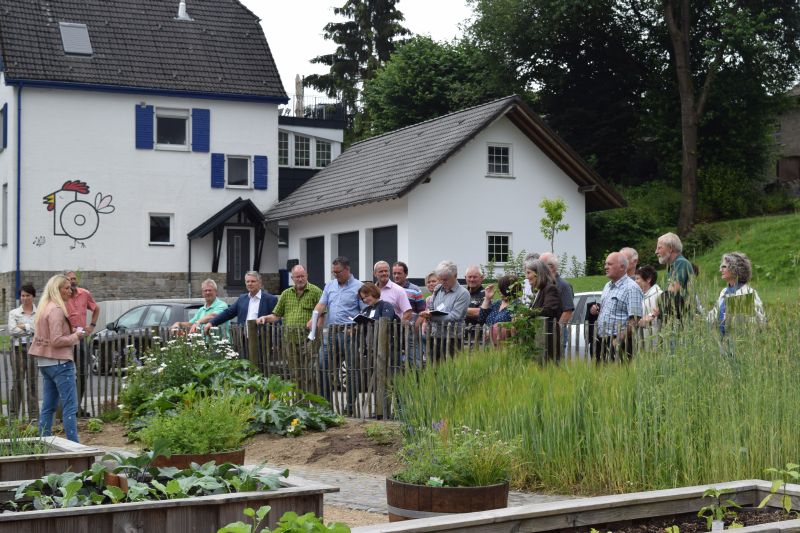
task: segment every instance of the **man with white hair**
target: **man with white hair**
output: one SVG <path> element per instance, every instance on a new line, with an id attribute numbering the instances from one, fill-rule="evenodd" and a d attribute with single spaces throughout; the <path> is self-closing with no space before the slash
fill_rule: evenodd
<path id="1" fill-rule="evenodd" d="M 431 324 L 432 351 L 429 355 L 429 360 L 437 360 L 445 354 L 445 346 L 449 346 L 448 353 L 452 355 L 463 332 L 463 323 L 470 300 L 469 291 L 457 282 L 457 266 L 451 261 L 446 260 L 439 263 L 435 270 L 439 282 L 430 298 L 430 304 L 427 309 L 421 312 L 419 316 Z"/>
<path id="2" fill-rule="evenodd" d="M 635 274 L 638 267 L 638 252 L 634 248 L 628 247 L 623 247 L 619 252 L 623 254 L 626 258 L 628 262 L 627 273 L 628 276 L 635 281 Z"/>
<path id="3" fill-rule="evenodd" d="M 574 312 L 574 292 L 572 286 L 559 275 L 558 270 L 558 259 L 556 255 L 550 252 L 546 252 L 541 254 L 539 259 L 546 265 L 555 278 L 558 291 L 561 302 L 562 312 L 559 318 L 559 324 L 563 326 L 567 325 Z M 563 341 L 567 341 L 566 336 Z"/>
<path id="4" fill-rule="evenodd" d="M 633 355 L 633 336 L 634 329 L 642 315 L 642 292 L 639 286 L 626 275 L 627 267 L 627 260 L 623 254 L 618 252 L 613 252 L 607 256 L 605 264 L 605 272 L 610 281 L 604 287 L 599 304 L 593 305 L 590 309 L 591 314 L 597 316 L 596 327 L 596 335 L 593 345 L 593 355 L 599 361 L 608 361 L 620 358 L 623 353 L 629 358 Z"/>
<path id="5" fill-rule="evenodd" d="M 190 332 L 193 333 L 197 331 L 199 327 L 211 321 L 218 314 L 228 308 L 227 304 L 217 296 L 217 283 L 211 278 L 204 280 L 201 284 L 201 291 L 205 305 L 197 310 L 190 320 L 186 322 L 175 322 L 169 329 L 174 330 L 190 328 Z"/>
<path id="6" fill-rule="evenodd" d="M 403 323 L 407 323 L 410 319 L 412 314 L 411 306 L 405 289 L 390 280 L 390 267 L 387 261 L 377 261 L 374 266 L 374 275 L 376 280 L 376 284 L 381 293 L 381 300 L 386 302 L 392 305 L 395 313 L 399 317 Z"/>
<path id="7" fill-rule="evenodd" d="M 667 291 L 673 293 L 685 294 L 690 278 L 693 273 L 693 268 L 691 264 L 682 254 L 682 244 L 680 239 L 675 233 L 667 233 L 658 238 L 655 254 L 658 256 L 659 263 L 667 266 Z"/>

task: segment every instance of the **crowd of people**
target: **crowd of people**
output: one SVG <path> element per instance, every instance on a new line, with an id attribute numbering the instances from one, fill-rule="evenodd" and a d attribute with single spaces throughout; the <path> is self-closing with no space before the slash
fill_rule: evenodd
<path id="1" fill-rule="evenodd" d="M 347 327 L 386 318 L 403 324 L 415 332 L 404 344 L 403 357 L 416 364 L 453 354 L 467 336 L 488 335 L 492 343 L 511 335 L 515 303 L 523 303 L 545 319 L 547 359 L 559 362 L 567 339 L 562 334 L 575 312 L 573 287 L 558 274 L 558 258 L 550 252 L 528 254 L 523 261 L 525 280 L 507 274 L 486 287 L 480 267 L 470 265 L 464 273 L 465 285 L 458 282 L 458 265 L 444 259 L 425 278 L 424 289 L 409 281 L 407 263 L 378 261 L 373 268 L 374 281 L 361 282 L 352 274 L 347 257 L 334 258 L 331 270 L 332 278 L 321 288 L 309 282 L 305 266 L 297 264 L 291 270 L 292 285 L 276 297 L 263 289 L 259 272 L 251 271 L 245 274 L 246 291 L 230 306 L 217 297 L 217 284 L 209 278 L 200 284 L 204 303 L 189 321 L 174 323 L 171 328 L 207 333 L 214 327 L 225 328 L 234 317 L 241 324 L 253 319 L 259 324 L 282 322 L 289 357 L 296 360 L 299 345 L 313 346 L 319 332 L 336 325 L 334 335 L 320 335 L 319 364 L 323 395 L 330 398 L 329 368 L 331 349 L 350 355 Z M 78 441 L 76 418 L 85 384 L 87 367 L 85 338 L 93 332 L 100 311 L 90 292 L 80 287 L 75 271 L 49 278 L 37 307 L 34 302 L 37 289 L 26 283 L 20 289 L 20 306 L 9 313 L 8 328 L 13 340 L 15 384 L 11 394 L 11 412 L 19 410 L 26 397 L 31 417 L 38 412 L 36 379 L 23 379 L 33 372 L 34 361 L 43 380 L 42 405 L 38 425 L 41 435 L 51 435 L 53 416 L 60 402 L 67 439 Z M 697 271 L 683 255 L 680 237 L 669 232 L 658 239 L 655 250 L 659 263 L 666 267 L 662 291 L 655 266 L 638 264 L 638 252 L 629 246 L 608 255 L 605 262 L 606 282 L 598 302 L 588 309 L 587 320 L 592 324 L 591 355 L 600 362 L 631 358 L 637 339 L 654 334 L 665 320 L 680 320 L 693 306 L 688 290 Z M 765 321 L 764 307 L 756 291 L 749 284 L 753 268 L 745 253 L 731 252 L 723 255 L 719 271 L 726 284 L 708 318 L 717 321 L 723 337 L 735 317 Z M 436 339 L 423 354 L 426 338 Z M 87 325 L 87 312 L 93 313 Z"/>

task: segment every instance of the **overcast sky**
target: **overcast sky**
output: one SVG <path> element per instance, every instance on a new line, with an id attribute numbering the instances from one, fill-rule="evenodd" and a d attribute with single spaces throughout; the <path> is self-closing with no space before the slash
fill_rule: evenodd
<path id="1" fill-rule="evenodd" d="M 323 27 L 329 22 L 336 20 L 332 8 L 344 5 L 344 0 L 239 0 L 259 17 L 272 53 L 278 67 L 285 90 L 290 95 L 295 93 L 294 79 L 296 74 L 305 75 L 326 72 L 326 67 L 308 62 L 315 56 L 333 52 L 335 45 L 323 38 Z M 428 35 L 438 41 L 449 41 L 461 34 L 460 25 L 471 16 L 471 10 L 465 0 L 400 0 L 396 5 L 405 17 L 405 26 L 415 34 Z"/>

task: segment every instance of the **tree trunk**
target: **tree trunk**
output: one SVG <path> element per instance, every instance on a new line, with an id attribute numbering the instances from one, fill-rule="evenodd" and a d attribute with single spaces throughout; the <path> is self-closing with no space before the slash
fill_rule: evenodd
<path id="1" fill-rule="evenodd" d="M 681 205 L 678 222 L 678 233 L 684 237 L 691 229 L 695 220 L 697 201 L 697 160 L 698 122 L 699 114 L 695 104 L 695 94 L 690 61 L 690 30 L 691 26 L 689 0 L 664 0 L 664 12 L 670 35 L 674 54 L 681 109 L 682 152 Z M 680 2 L 677 10 L 680 17 L 676 19 L 676 6 Z"/>

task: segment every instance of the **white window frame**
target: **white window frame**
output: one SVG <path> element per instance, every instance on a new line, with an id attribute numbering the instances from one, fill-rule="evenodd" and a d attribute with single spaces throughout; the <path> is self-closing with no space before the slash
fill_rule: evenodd
<path id="1" fill-rule="evenodd" d="M 233 189 L 253 189 L 253 162 L 251 157 L 246 155 L 226 154 L 225 157 L 225 187 Z M 229 176 L 230 166 L 229 162 L 231 158 L 236 159 L 243 159 L 247 161 L 247 184 L 243 185 L 232 185 L 229 181 Z"/>
<path id="2" fill-rule="evenodd" d="M 174 213 L 150 212 L 147 217 L 148 227 L 147 225 L 148 244 L 151 246 L 174 246 L 175 230 Z M 152 217 L 167 217 L 169 220 L 169 242 L 151 241 L 150 238 L 150 232 L 152 225 Z"/>
<path id="3" fill-rule="evenodd" d="M 328 166 L 332 162 L 333 144 L 332 142 L 324 139 L 314 138 L 314 162 L 316 168 L 324 168 Z M 326 164 L 322 165 L 320 162 L 319 153 L 320 155 L 319 145 L 322 144 L 327 145 L 328 149 L 327 151 L 328 157 Z"/>
<path id="4" fill-rule="evenodd" d="M 4 117 L 4 112 L 6 112 L 8 108 L 6 107 L 4 111 L 3 106 L 0 106 L 0 152 L 1 154 L 4 150 L 4 142 L 2 125 L 4 121 L 9 117 Z"/>
<path id="5" fill-rule="evenodd" d="M 513 148 L 511 143 L 501 143 L 491 142 L 487 144 L 485 154 L 486 159 L 485 161 L 486 177 L 514 178 L 513 169 Z M 508 173 L 496 172 L 490 172 L 489 166 L 490 164 L 490 157 L 489 153 L 492 148 L 508 148 Z"/>
<path id="6" fill-rule="evenodd" d="M 283 131 L 279 131 L 278 138 L 278 162 L 279 166 L 285 167 L 289 167 L 291 162 L 291 157 L 292 153 L 290 140 L 291 136 L 289 132 Z M 281 162 L 281 136 L 285 136 L 286 140 L 286 158 L 285 162 Z"/>
<path id="7" fill-rule="evenodd" d="M 190 151 L 191 131 L 191 113 L 189 109 L 165 108 L 156 108 L 155 112 L 153 129 L 154 141 L 154 146 L 156 150 L 175 151 Z M 158 119 L 162 117 L 165 118 L 180 118 L 185 119 L 186 129 L 186 142 L 180 145 L 174 144 L 158 144 Z"/>
<path id="8" fill-rule="evenodd" d="M 298 168 L 313 168 L 312 164 L 313 160 L 313 148 L 315 147 L 315 143 L 313 142 L 314 138 L 310 136 L 294 134 L 294 140 L 292 154 L 292 159 L 293 167 Z M 298 164 L 297 159 L 297 154 L 298 138 L 308 139 L 308 164 L 304 165 Z"/>
<path id="9" fill-rule="evenodd" d="M 490 242 L 492 237 L 507 237 L 507 242 L 506 261 L 493 261 L 497 265 L 504 265 L 511 259 L 511 255 L 513 248 L 512 233 L 508 232 L 487 232 L 486 237 L 486 257 L 487 262 L 491 262 L 491 251 L 490 246 L 493 246 Z"/>

